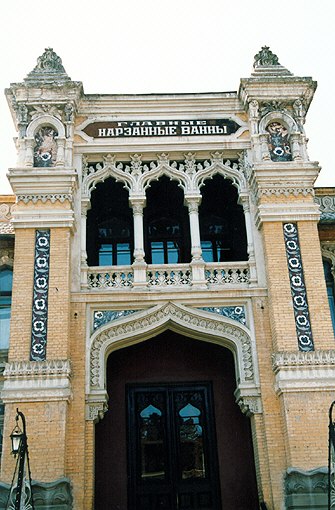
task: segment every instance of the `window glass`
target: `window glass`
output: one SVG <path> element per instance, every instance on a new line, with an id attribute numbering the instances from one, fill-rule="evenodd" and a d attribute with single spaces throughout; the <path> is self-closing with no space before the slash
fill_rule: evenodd
<path id="1" fill-rule="evenodd" d="M 113 248 L 111 244 L 104 244 L 100 247 L 99 254 L 99 266 L 107 266 L 112 265 L 112 260 Z"/>
<path id="2" fill-rule="evenodd" d="M 152 264 L 164 264 L 164 245 L 163 241 L 155 241 L 150 243 L 151 249 L 151 254 Z"/>
<path id="3" fill-rule="evenodd" d="M 205 262 L 214 262 L 213 248 L 212 243 L 211 241 L 201 241 L 202 255 L 203 258 Z"/>
<path id="4" fill-rule="evenodd" d="M 131 263 L 131 258 L 130 243 L 118 243 L 116 244 L 117 256 L 117 265 L 130 265 Z"/>
<path id="5" fill-rule="evenodd" d="M 331 318 L 333 326 L 334 331 L 335 333 L 335 288 L 334 279 L 332 273 L 332 266 L 329 260 L 324 259 L 323 262 L 324 271 L 327 289 L 328 300 L 330 309 Z"/>
<path id="6" fill-rule="evenodd" d="M 167 244 L 167 249 L 168 263 L 171 264 L 178 263 L 179 261 L 179 248 L 177 243 L 172 241 L 168 241 Z"/>
<path id="7" fill-rule="evenodd" d="M 0 272 L 0 349 L 8 349 L 9 345 L 10 327 L 11 302 L 12 278 L 13 274 L 11 269 L 5 269 Z"/>

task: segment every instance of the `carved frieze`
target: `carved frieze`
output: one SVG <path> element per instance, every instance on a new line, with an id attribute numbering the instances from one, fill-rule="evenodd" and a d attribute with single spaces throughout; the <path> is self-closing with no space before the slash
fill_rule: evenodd
<path id="1" fill-rule="evenodd" d="M 316 195 L 315 198 L 315 202 L 320 206 L 321 216 L 321 221 L 334 221 L 335 219 L 335 196 L 329 195 L 320 196 L 322 195 Z"/>
<path id="2" fill-rule="evenodd" d="M 240 164 L 228 160 L 224 161 L 222 153 L 216 152 L 211 154 L 210 160 L 200 161 L 196 160 L 196 155 L 193 153 L 184 154 L 184 161 L 176 161 L 170 162 L 167 154 L 159 155 L 156 161 L 143 162 L 141 155 L 137 154 L 130 156 L 131 160 L 129 164 L 116 161 L 116 156 L 112 155 L 108 155 L 103 158 L 103 162 L 90 166 L 86 159 L 83 160 L 83 172 L 82 193 L 83 197 L 89 197 L 96 184 L 103 181 L 110 176 L 114 178 L 118 181 L 122 181 L 129 192 L 130 196 L 144 196 L 146 190 L 152 180 L 156 180 L 163 175 L 167 175 L 168 177 L 177 181 L 184 190 L 185 194 L 199 194 L 204 181 L 216 174 L 220 174 L 229 179 L 241 190 L 246 190 L 246 180 Z"/>

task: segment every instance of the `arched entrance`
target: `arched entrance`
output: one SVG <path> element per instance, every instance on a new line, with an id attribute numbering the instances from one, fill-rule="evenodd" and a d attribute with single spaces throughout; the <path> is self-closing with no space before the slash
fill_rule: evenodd
<path id="1" fill-rule="evenodd" d="M 109 410 L 102 421 L 96 425 L 96 492 L 95 510 L 100 510 L 108 508 L 122 510 L 194 510 L 255 510 L 259 508 L 257 494 L 249 419 L 241 413 L 234 396 L 236 382 L 233 356 L 230 350 L 222 346 L 189 338 L 169 329 L 148 340 L 112 352 L 107 361 L 107 389 L 109 396 Z M 148 417 L 155 418 L 156 431 L 149 422 Z M 159 435 L 159 430 L 164 431 L 164 440 Z"/>

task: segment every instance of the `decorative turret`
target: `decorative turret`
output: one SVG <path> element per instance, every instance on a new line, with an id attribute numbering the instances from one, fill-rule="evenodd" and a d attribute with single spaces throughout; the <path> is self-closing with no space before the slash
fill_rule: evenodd
<path id="1" fill-rule="evenodd" d="M 250 131 L 253 153 L 252 158 L 255 163 L 266 161 L 278 162 L 301 161 L 308 161 L 306 142 L 304 130 L 305 117 L 314 94 L 317 84 L 309 77 L 296 77 L 287 69 L 279 63 L 279 59 L 267 46 L 263 46 L 261 50 L 254 57 L 253 71 L 250 78 L 242 78 L 240 84 L 239 97 L 249 115 Z"/>

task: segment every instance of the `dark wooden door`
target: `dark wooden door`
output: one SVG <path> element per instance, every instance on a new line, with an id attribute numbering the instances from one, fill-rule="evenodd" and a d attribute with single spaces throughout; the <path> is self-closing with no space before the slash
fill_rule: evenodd
<path id="1" fill-rule="evenodd" d="M 214 415 L 212 400 L 212 391 L 210 383 L 201 384 L 128 386 L 128 473 L 129 477 L 128 492 L 129 510 L 221 510 Z"/>

